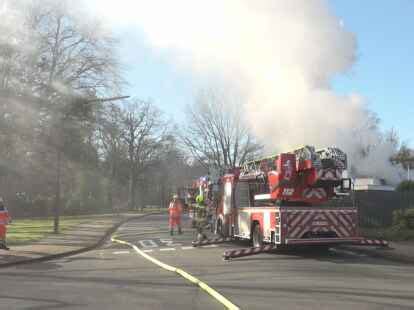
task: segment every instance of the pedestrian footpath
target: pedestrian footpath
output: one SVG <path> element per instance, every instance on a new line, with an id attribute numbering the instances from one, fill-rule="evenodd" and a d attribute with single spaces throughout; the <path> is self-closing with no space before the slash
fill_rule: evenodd
<path id="1" fill-rule="evenodd" d="M 98 216 L 89 222 L 80 224 L 75 228 L 67 230 L 57 235 L 51 234 L 44 238 L 27 245 L 11 246 L 9 251 L 0 250 L 0 267 L 3 265 L 35 259 L 39 259 L 46 256 L 59 254 L 67 252 L 79 250 L 83 248 L 90 247 L 94 245 L 100 241 L 108 230 L 116 224 L 129 218 L 140 216 L 140 214 L 129 213 L 125 213 L 117 216 L 111 215 Z"/>

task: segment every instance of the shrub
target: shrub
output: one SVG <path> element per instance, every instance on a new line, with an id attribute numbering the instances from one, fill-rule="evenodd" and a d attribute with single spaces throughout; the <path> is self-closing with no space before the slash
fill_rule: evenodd
<path id="1" fill-rule="evenodd" d="M 414 181 L 409 180 L 411 181 L 405 180 L 407 181 L 403 181 L 397 186 L 396 190 L 400 192 L 406 192 L 410 191 L 414 192 Z"/>
<path id="2" fill-rule="evenodd" d="M 403 210 L 401 209 L 393 211 L 393 230 L 414 229 L 414 208 L 409 208 L 411 209 L 407 209 Z"/>

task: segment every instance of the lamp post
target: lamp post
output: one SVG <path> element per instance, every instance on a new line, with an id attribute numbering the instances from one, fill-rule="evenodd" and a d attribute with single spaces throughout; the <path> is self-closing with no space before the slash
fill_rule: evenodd
<path id="1" fill-rule="evenodd" d="M 62 153 L 61 149 L 57 146 L 57 151 L 56 174 L 56 184 L 55 193 L 54 216 L 54 233 L 57 234 L 59 233 L 59 229 L 61 205 L 61 169 Z M 114 101 L 126 99 L 131 96 L 116 96 L 118 97 L 102 98 L 98 98 L 84 101 L 86 102 L 83 103 L 87 104 L 96 102 L 101 103 Z M 58 127 L 62 128 L 65 117 L 61 117 L 61 121 Z"/>

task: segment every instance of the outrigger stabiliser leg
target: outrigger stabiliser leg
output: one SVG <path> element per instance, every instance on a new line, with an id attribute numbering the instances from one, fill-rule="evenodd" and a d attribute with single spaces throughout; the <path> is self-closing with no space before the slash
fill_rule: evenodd
<path id="1" fill-rule="evenodd" d="M 277 246 L 275 245 L 264 245 L 259 247 L 236 249 L 234 249 L 225 251 L 223 255 L 223 259 L 227 261 L 233 258 L 235 258 L 254 255 L 262 253 L 267 253 L 276 250 Z"/>
<path id="2" fill-rule="evenodd" d="M 207 239 L 200 241 L 193 241 L 192 244 L 193 247 L 205 246 L 207 245 L 224 243 L 233 241 L 233 239 L 231 238 L 215 238 L 211 239 Z"/>
<path id="3" fill-rule="evenodd" d="M 354 245 L 371 246 L 389 247 L 389 245 L 388 241 L 380 239 L 362 239 L 357 243 L 351 244 Z"/>

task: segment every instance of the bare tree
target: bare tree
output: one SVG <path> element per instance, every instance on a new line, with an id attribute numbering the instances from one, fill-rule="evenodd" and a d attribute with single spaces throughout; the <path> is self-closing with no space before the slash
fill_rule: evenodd
<path id="1" fill-rule="evenodd" d="M 21 82 L 30 86 L 34 93 L 43 98 L 43 106 L 40 110 L 39 125 L 54 151 L 55 155 L 55 232 L 59 232 L 59 218 L 61 198 L 62 166 L 65 160 L 64 153 L 65 147 L 62 143 L 66 128 L 73 123 L 79 123 L 72 116 L 73 95 L 80 96 L 93 97 L 99 94 L 115 89 L 119 80 L 114 40 L 107 34 L 99 23 L 86 17 L 82 19 L 80 13 L 75 10 L 76 6 L 67 1 L 43 1 L 35 0 L 30 8 L 27 22 L 30 26 L 34 39 L 33 45 L 37 48 L 27 58 L 28 67 Z"/>
<path id="2" fill-rule="evenodd" d="M 118 42 L 106 30 L 100 21 L 92 19 L 83 12 L 77 10 L 76 5 L 67 0 L 59 1 L 43 1 L 35 0 L 30 8 L 29 23 L 35 36 L 36 53 L 33 53 L 31 71 L 27 76 L 37 87 L 37 91 L 47 91 L 48 97 L 64 92 L 83 92 L 89 94 L 99 92 L 106 92 L 110 89 L 116 89 L 119 81 L 118 61 L 114 48 Z"/>
<path id="3" fill-rule="evenodd" d="M 133 209 L 136 205 L 136 193 L 138 177 L 142 171 L 159 157 L 166 131 L 164 122 L 162 120 L 160 112 L 148 101 L 136 100 L 128 103 L 122 113 L 122 130 L 121 135 L 123 140 L 126 144 L 128 154 L 129 172 L 129 208 Z"/>
<path id="4" fill-rule="evenodd" d="M 390 159 L 393 164 L 400 164 L 407 172 L 407 180 L 410 181 L 411 179 L 411 170 L 414 166 L 414 151 L 408 147 L 404 142 L 400 147 L 397 153 Z"/>
<path id="5" fill-rule="evenodd" d="M 108 203 L 113 210 L 114 181 L 118 179 L 120 165 L 125 153 L 125 145 L 124 145 L 121 133 L 122 119 L 121 108 L 113 103 L 101 108 L 98 119 L 98 125 L 97 132 L 101 150 L 108 168 Z"/>
<path id="6" fill-rule="evenodd" d="M 78 1 L 60 0 L 6 0 L 8 11 L 0 11 L 0 142 L 3 147 L 1 152 L 0 169 L 0 183 L 7 185 L 6 196 L 11 199 L 18 192 L 25 191 L 32 200 L 41 195 L 43 209 L 46 216 L 54 200 L 55 212 L 55 232 L 59 227 L 58 217 L 60 211 L 69 199 L 76 200 L 75 187 L 67 186 L 78 174 L 82 178 L 90 172 L 97 173 L 101 167 L 97 152 L 98 146 L 95 140 L 95 106 L 83 99 L 95 98 L 100 95 L 109 97 L 118 92 L 121 79 L 116 48 L 117 42 L 99 21 L 84 13 Z"/>
<path id="7" fill-rule="evenodd" d="M 181 139 L 187 149 L 201 164 L 207 168 L 213 167 L 222 171 L 226 169 L 235 167 L 259 154 L 263 147 L 255 140 L 242 116 L 240 106 L 242 102 L 239 97 L 233 96 L 226 92 L 218 89 L 205 90 L 200 91 L 193 105 L 189 106 L 184 128 L 182 130 Z"/>

